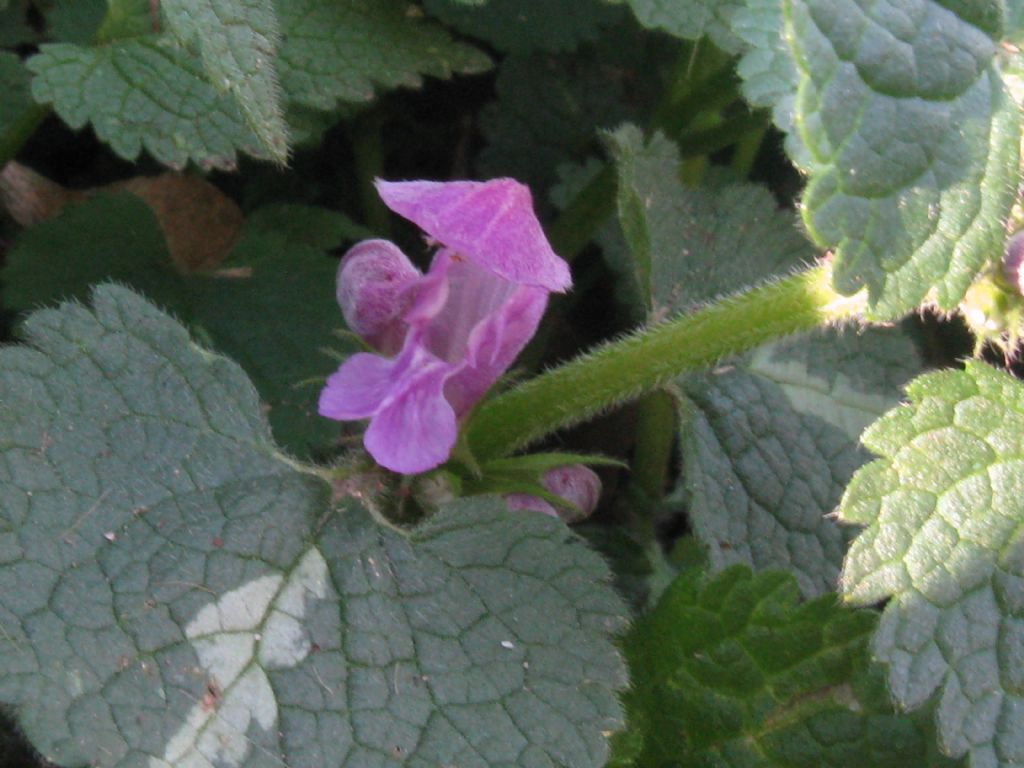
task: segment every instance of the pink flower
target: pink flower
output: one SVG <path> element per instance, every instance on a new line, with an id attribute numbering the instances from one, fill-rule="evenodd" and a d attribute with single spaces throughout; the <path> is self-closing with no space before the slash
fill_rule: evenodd
<path id="1" fill-rule="evenodd" d="M 1005 249 L 1002 267 L 1004 277 L 1019 294 L 1024 295 L 1024 231 L 1018 231 L 1008 239 Z"/>
<path id="2" fill-rule="evenodd" d="M 394 471 L 412 475 L 435 467 L 447 460 L 457 436 L 457 422 L 502 375 L 536 331 L 550 292 L 567 290 L 572 284 L 567 264 L 552 251 L 533 212 L 529 189 L 512 179 L 499 179 L 486 182 L 377 182 L 378 193 L 391 209 L 418 225 L 439 247 L 426 276 L 420 273 L 395 245 L 379 239 L 356 244 L 343 258 L 338 270 L 338 299 L 349 327 L 384 355 L 363 353 L 352 356 L 328 379 L 319 401 L 319 414 L 338 420 L 371 419 L 363 443 L 378 463 Z"/>
<path id="3" fill-rule="evenodd" d="M 598 504 L 602 485 L 598 475 L 587 467 L 579 464 L 574 464 L 554 468 L 546 472 L 541 479 L 541 483 L 547 491 L 566 500 L 576 507 L 576 511 L 556 507 L 548 501 L 540 497 L 522 493 L 510 494 L 505 497 L 507 506 L 514 511 L 534 511 L 561 518 L 568 524 L 578 522 L 590 516 Z"/>

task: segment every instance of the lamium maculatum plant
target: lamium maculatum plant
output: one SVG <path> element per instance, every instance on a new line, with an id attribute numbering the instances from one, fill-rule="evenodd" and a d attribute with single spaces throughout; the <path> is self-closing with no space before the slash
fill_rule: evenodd
<path id="1" fill-rule="evenodd" d="M 217 768 L 814 766 L 1015 768 L 1024 764 L 1024 432 L 1021 157 L 1024 9 L 1010 0 L 583 0 L 510 3 L 505 0 L 0 0 L 0 271 L 4 343 L 0 350 L 0 767 Z"/>

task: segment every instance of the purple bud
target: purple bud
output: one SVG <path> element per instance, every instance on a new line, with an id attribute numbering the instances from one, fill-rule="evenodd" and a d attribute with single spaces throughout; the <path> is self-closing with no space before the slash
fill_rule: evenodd
<path id="1" fill-rule="evenodd" d="M 361 337 L 377 350 L 385 354 L 393 354 L 401 348 L 408 328 L 403 316 L 414 298 L 410 290 L 422 276 L 400 249 L 389 241 L 376 239 L 361 242 L 350 249 L 342 259 L 337 272 L 336 296 L 346 322 L 350 329 Z"/>
<path id="2" fill-rule="evenodd" d="M 554 468 L 545 473 L 540 482 L 551 493 L 560 497 L 574 505 L 578 511 L 561 507 L 557 508 L 545 499 L 527 494 L 510 494 L 506 496 L 506 502 L 510 510 L 517 511 L 527 510 L 540 512 L 555 517 L 559 517 L 568 524 L 576 523 L 590 516 L 598 504 L 601 491 L 601 481 L 595 472 L 580 464 L 574 464 Z"/>
<path id="3" fill-rule="evenodd" d="M 1024 282 L 1022 282 L 1022 265 L 1024 265 L 1024 230 L 1020 230 L 1010 237 L 1005 246 L 1004 255 L 1002 263 L 1003 274 L 1006 279 L 1020 295 L 1024 295 Z"/>

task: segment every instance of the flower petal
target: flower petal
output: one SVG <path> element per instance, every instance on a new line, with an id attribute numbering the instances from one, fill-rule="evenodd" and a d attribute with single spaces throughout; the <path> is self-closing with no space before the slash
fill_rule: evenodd
<path id="1" fill-rule="evenodd" d="M 500 310 L 518 286 L 473 263 L 456 255 L 452 251 L 442 250 L 435 257 L 428 278 L 440 275 L 446 287 L 445 300 L 429 318 L 429 322 L 418 323 L 409 312 L 410 323 L 422 329 L 423 344 L 433 355 L 452 363 L 462 361 L 467 355 L 470 337 L 478 325 Z"/>
<path id="2" fill-rule="evenodd" d="M 440 361 L 416 366 L 397 394 L 393 392 L 387 403 L 377 412 L 364 436 L 364 446 L 379 464 L 393 471 L 405 474 L 414 474 L 434 468 L 446 461 L 456 441 L 457 429 L 455 413 L 443 394 L 445 381 L 451 369 Z"/>
<path id="3" fill-rule="evenodd" d="M 376 413 L 392 388 L 398 362 L 367 353 L 358 353 L 347 359 L 336 372 L 329 377 L 320 396 L 318 410 L 320 415 L 337 420 L 350 420 L 367 418 Z"/>
<path id="4" fill-rule="evenodd" d="M 452 182 L 411 181 L 407 182 L 376 181 L 378 193 L 389 208 L 416 224 L 432 238 L 511 282 L 542 287 L 552 291 L 564 291 L 571 287 L 571 277 L 568 266 L 551 248 L 534 213 L 529 188 L 512 179 L 504 178 L 483 182 L 462 181 Z"/>
<path id="5" fill-rule="evenodd" d="M 548 292 L 544 289 L 521 285 L 494 311 L 475 326 L 470 334 L 462 357 L 465 363 L 449 380 L 445 390 L 446 395 L 458 414 L 465 413 L 494 383 L 510 366 L 535 333 L 546 307 Z"/>

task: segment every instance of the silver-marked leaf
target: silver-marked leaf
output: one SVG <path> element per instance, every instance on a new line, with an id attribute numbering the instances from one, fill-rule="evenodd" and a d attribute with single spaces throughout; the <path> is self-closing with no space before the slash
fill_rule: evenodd
<path id="1" fill-rule="evenodd" d="M 1007 768 L 1024 764 L 1024 538 L 1021 533 L 1024 520 L 1024 388 L 1019 381 L 980 362 L 968 362 L 964 370 L 924 374 L 906 388 L 911 404 L 888 413 L 864 433 L 864 445 L 881 458 L 863 467 L 850 482 L 839 511 L 843 520 L 867 526 L 851 547 L 841 580 L 846 599 L 863 604 L 888 600 L 872 644 L 876 657 L 888 664 L 889 687 L 899 705 L 912 710 L 937 696 L 936 724 L 942 748 L 953 756 L 969 755 L 972 768 Z"/>
<path id="2" fill-rule="evenodd" d="M 862 0 L 786 0 L 786 30 L 800 73 L 794 123 L 807 152 L 800 159 L 809 175 L 802 207 L 804 220 L 816 243 L 835 252 L 835 288 L 846 295 L 868 287 L 872 315 L 887 319 L 908 312 L 928 298 L 951 310 L 987 261 L 1001 258 L 1005 219 L 1016 193 L 1020 133 L 1018 109 L 991 63 L 1000 31 L 1001 2 L 993 0 L 965 3 L 928 0 L 912 3 L 875 3 Z"/>
<path id="3" fill-rule="evenodd" d="M 247 123 L 270 155 L 280 163 L 285 163 L 288 153 L 288 134 L 281 105 L 275 63 L 280 37 L 277 18 L 272 0 L 165 0 L 159 5 L 171 31 L 186 45 L 197 42 L 205 71 L 216 89 L 231 93 Z"/>
<path id="4" fill-rule="evenodd" d="M 899 386 L 920 369 L 912 343 L 897 332 L 877 330 L 862 335 L 827 333 L 764 348 L 740 361 L 683 381 L 690 408 L 682 423 L 683 485 L 689 496 L 688 512 L 697 537 L 706 546 L 714 571 L 739 562 L 758 569 L 785 568 L 793 572 L 804 595 L 813 596 L 835 590 L 852 529 L 839 527 L 831 517 L 851 476 L 865 458 L 857 443 L 862 428 L 898 400 Z"/>
<path id="5" fill-rule="evenodd" d="M 197 63 L 181 51 L 154 37 L 140 37 L 90 48 L 69 44 L 42 45 L 39 53 L 27 61 L 28 68 L 35 73 L 31 90 L 36 101 L 53 104 L 55 112 L 75 130 L 91 123 L 96 135 L 124 159 L 135 160 L 144 147 L 157 161 L 178 169 L 191 160 L 205 167 L 233 169 L 239 149 L 258 156 L 262 153 L 255 137 L 248 128 L 230 96 L 215 92 Z"/>
<path id="6" fill-rule="evenodd" d="M 607 734 L 621 723 L 616 691 L 624 684 L 624 670 L 612 642 L 625 613 L 601 560 L 559 522 L 541 515 L 510 514 L 500 499 L 465 500 L 444 506 L 430 521 L 406 534 L 379 523 L 356 498 L 336 498 L 323 476 L 282 457 L 273 445 L 253 387 L 237 366 L 192 344 L 183 327 L 125 288 L 102 286 L 94 292 L 92 310 L 73 303 L 33 314 L 25 323 L 28 344 L 0 349 L 0 703 L 11 705 L 21 728 L 47 758 L 59 764 L 111 767 L 270 766 L 364 768 L 369 765 L 456 766 L 602 766 L 607 755 Z"/>
<path id="7" fill-rule="evenodd" d="M 762 347 L 750 354 L 743 366 L 746 370 L 780 386 L 792 407 L 801 413 L 818 417 L 841 429 L 852 441 L 859 441 L 862 432 L 900 399 L 903 387 L 922 367 L 919 355 L 908 337 L 896 331 L 875 328 L 864 331 L 823 332 Z"/>
<path id="8" fill-rule="evenodd" d="M 488 57 L 469 45 L 455 41 L 439 26 L 407 14 L 409 6 L 401 0 L 289 0 L 277 4 L 282 36 L 278 65 L 282 88 L 289 99 L 304 105 L 328 111 L 341 102 L 364 102 L 373 99 L 375 88 L 418 87 L 424 75 L 446 78 L 458 73 L 466 74 L 483 72 L 491 66 Z"/>

